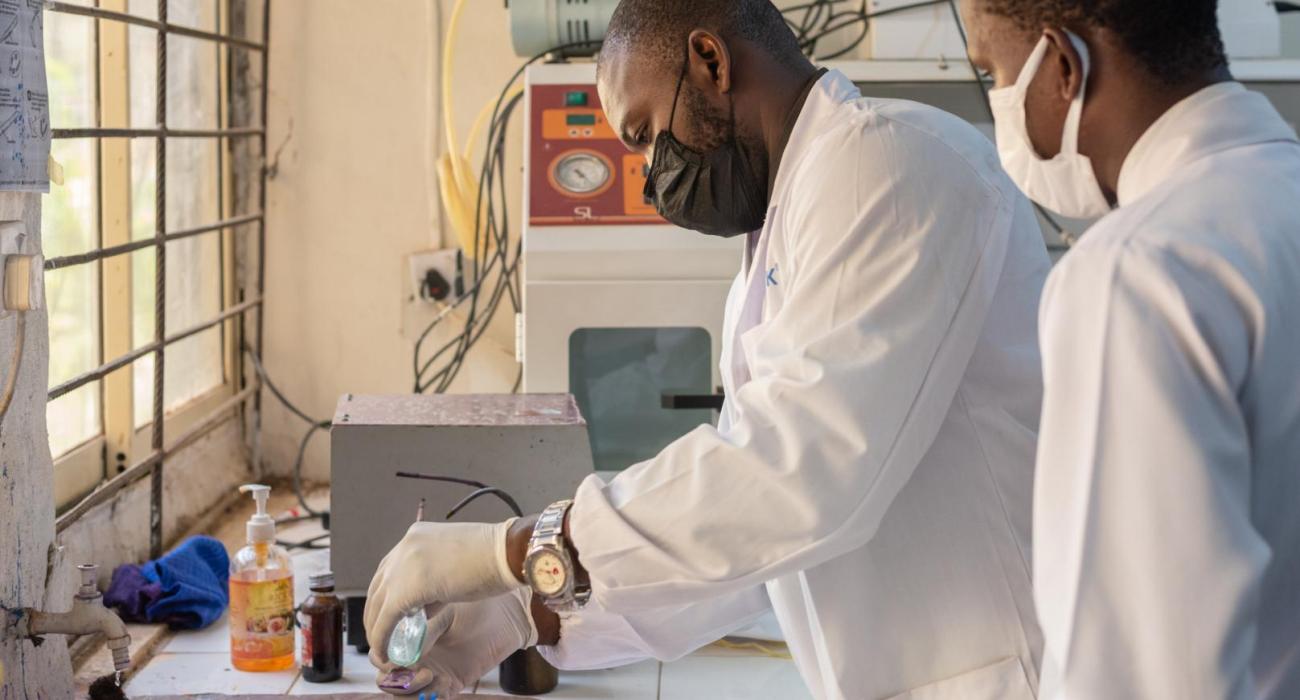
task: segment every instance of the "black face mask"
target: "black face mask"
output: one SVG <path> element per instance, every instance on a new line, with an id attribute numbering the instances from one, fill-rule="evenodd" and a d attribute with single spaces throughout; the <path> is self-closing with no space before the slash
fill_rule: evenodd
<path id="1" fill-rule="evenodd" d="M 688 63 L 683 68 L 675 96 L 668 129 L 658 135 L 655 142 L 654 158 L 644 190 L 645 197 L 654 203 L 660 216 L 680 227 L 715 236 L 730 237 L 758 230 L 763 226 L 768 206 L 766 184 L 752 172 L 745 150 L 736 137 L 734 105 L 731 116 L 731 135 L 727 142 L 710 151 L 700 152 L 683 145 L 671 132 Z"/>

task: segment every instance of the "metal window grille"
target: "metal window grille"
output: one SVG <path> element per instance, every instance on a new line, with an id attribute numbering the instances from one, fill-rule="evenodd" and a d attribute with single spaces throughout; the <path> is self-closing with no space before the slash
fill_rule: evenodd
<path id="1" fill-rule="evenodd" d="M 54 129 L 54 139 L 153 139 L 156 145 L 154 238 L 46 260 L 46 271 L 93 263 L 152 247 L 156 256 L 155 276 L 154 341 L 50 389 L 49 401 L 96 382 L 146 356 L 154 357 L 150 454 L 104 482 L 59 518 L 57 528 L 60 532 L 96 506 L 107 501 L 124 488 L 147 477 L 151 479 L 150 516 L 150 542 L 152 557 L 163 554 L 163 471 L 168 459 L 223 423 L 230 412 L 253 400 L 255 430 L 260 409 L 256 381 L 241 380 L 242 389 L 183 434 L 165 443 L 164 369 L 167 347 L 237 317 L 241 331 L 246 332 L 249 312 L 256 310 L 255 351 L 261 356 L 263 335 L 262 300 L 264 291 L 266 227 L 265 223 L 267 142 L 266 137 L 271 0 L 264 1 L 261 41 L 174 24 L 168 21 L 169 0 L 158 0 L 156 20 L 101 8 L 50 0 L 45 3 L 46 10 L 153 29 L 157 34 L 156 126 L 149 128 L 96 128 Z M 260 109 L 256 125 L 211 129 L 171 129 L 167 123 L 167 39 L 171 35 L 221 43 L 262 54 Z M 167 185 L 166 158 L 168 140 L 176 138 L 223 139 L 257 139 L 260 143 L 257 207 L 252 213 L 188 229 L 168 231 L 166 227 Z M 227 305 L 223 297 L 221 313 L 207 321 L 179 330 L 169 330 L 166 320 L 166 255 L 168 242 L 217 233 L 256 223 L 257 267 L 253 295 L 237 304 Z M 228 124 L 228 115 L 219 123 Z"/>

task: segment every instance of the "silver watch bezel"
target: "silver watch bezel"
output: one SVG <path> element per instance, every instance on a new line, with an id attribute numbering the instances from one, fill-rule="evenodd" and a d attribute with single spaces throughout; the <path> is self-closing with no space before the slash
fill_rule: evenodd
<path id="1" fill-rule="evenodd" d="M 523 577 L 537 597 L 541 599 L 545 606 L 555 612 L 569 612 L 578 610 L 585 606 L 591 595 L 590 586 L 580 586 L 577 581 L 576 568 L 567 548 L 563 534 L 563 522 L 573 501 L 561 501 L 551 505 L 540 515 L 530 539 L 524 565 Z M 564 565 L 565 583 L 560 592 L 552 595 L 542 593 L 532 575 L 532 563 L 543 554 L 553 554 Z"/>

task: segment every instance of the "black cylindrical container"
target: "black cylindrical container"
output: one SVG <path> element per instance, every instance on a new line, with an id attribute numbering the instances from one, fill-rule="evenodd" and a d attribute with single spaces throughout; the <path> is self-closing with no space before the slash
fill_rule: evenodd
<path id="1" fill-rule="evenodd" d="M 312 594 L 303 604 L 300 610 L 299 621 L 303 637 L 301 670 L 303 679 L 309 682 L 320 683 L 336 681 L 342 677 L 343 651 L 343 628 L 344 606 L 341 600 L 334 595 L 334 575 L 330 573 L 311 575 L 310 584 Z"/>
<path id="2" fill-rule="evenodd" d="M 558 670 L 547 662 L 535 648 L 516 651 L 499 666 L 499 683 L 502 689 L 513 695 L 544 695 L 554 690 L 558 684 Z"/>

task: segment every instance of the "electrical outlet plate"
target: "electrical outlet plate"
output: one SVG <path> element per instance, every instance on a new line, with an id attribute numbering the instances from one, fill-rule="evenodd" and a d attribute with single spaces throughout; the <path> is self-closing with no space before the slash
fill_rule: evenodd
<path id="1" fill-rule="evenodd" d="M 8 255 L 0 258 L 0 307 L 7 311 L 38 311 L 44 309 L 43 257 L 28 255 Z"/>
<path id="2" fill-rule="evenodd" d="M 424 298 L 420 293 L 426 273 L 430 270 L 437 270 L 453 287 L 453 293 L 443 302 L 450 302 L 455 300 L 454 287 L 457 274 L 456 268 L 457 250 L 453 249 L 442 249 L 444 250 L 425 251 L 414 253 L 408 256 L 408 262 L 411 287 L 414 300 L 430 304 L 435 303 L 432 299 Z"/>

